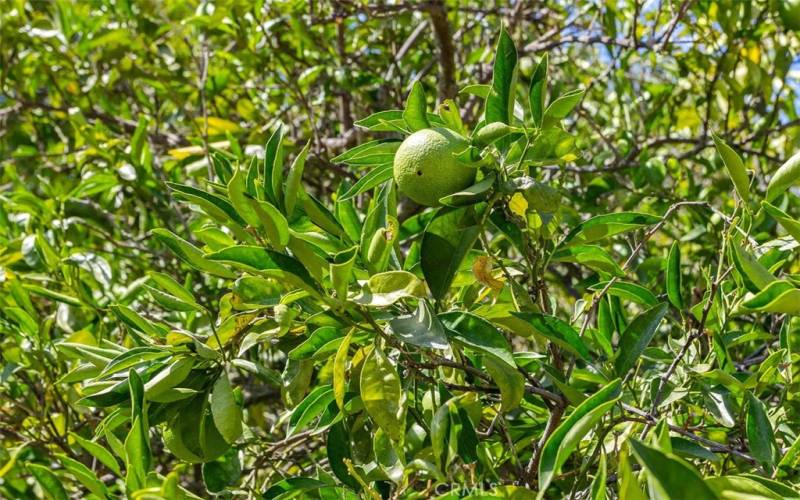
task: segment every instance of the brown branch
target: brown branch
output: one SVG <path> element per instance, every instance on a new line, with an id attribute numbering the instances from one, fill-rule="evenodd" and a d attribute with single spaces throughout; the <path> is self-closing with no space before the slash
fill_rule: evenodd
<path id="1" fill-rule="evenodd" d="M 447 16 L 447 9 L 443 1 L 432 2 L 428 10 L 439 47 L 439 61 L 441 73 L 438 84 L 439 96 L 440 100 L 449 99 L 454 99 L 457 94 L 457 88 L 455 80 L 455 51 L 452 38 L 452 32 Z"/>
<path id="2" fill-rule="evenodd" d="M 684 0 L 680 7 L 677 15 L 671 22 L 665 35 L 663 39 L 662 46 L 662 50 L 666 50 L 669 44 L 672 35 L 674 31 L 681 19 L 685 14 L 688 9 L 695 0 Z"/>
<path id="3" fill-rule="evenodd" d="M 343 90 L 340 94 L 339 110 L 341 125 L 341 135 L 347 134 L 353 128 L 353 120 L 351 112 L 351 102 L 350 93 Z M 346 56 L 345 25 L 342 18 L 339 18 L 337 25 L 337 51 L 342 69 L 346 61 Z"/>

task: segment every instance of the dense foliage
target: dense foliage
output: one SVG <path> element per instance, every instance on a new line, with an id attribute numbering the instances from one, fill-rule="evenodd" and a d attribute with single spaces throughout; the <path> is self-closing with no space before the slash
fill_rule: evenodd
<path id="1" fill-rule="evenodd" d="M 143 498 L 241 497 L 379 498 L 780 498 L 800 496 L 800 413 L 793 370 L 800 364 L 800 180 L 798 82 L 792 64 L 800 45 L 798 2 L 721 0 L 330 2 L 0 0 L 0 498 Z M 475 184 L 420 207 L 397 189 L 393 176 L 395 153 L 409 134 L 434 127 L 464 137 L 453 160 L 475 170 Z"/>

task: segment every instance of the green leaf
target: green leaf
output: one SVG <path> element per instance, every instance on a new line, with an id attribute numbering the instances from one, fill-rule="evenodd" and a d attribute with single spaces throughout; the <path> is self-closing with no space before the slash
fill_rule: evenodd
<path id="1" fill-rule="evenodd" d="M 712 489 L 708 487 L 699 473 L 693 466 L 676 456 L 645 444 L 636 439 L 630 439 L 631 447 L 637 459 L 656 482 L 667 498 L 689 498 L 701 500 L 713 500 L 717 498 Z"/>
<path id="2" fill-rule="evenodd" d="M 200 207 L 210 216 L 219 222 L 224 224 L 232 221 L 238 225 L 242 225 L 246 224 L 246 220 L 242 218 L 232 204 L 222 197 L 187 185 L 172 183 L 166 183 L 175 193 L 176 198 L 183 199 Z"/>
<path id="3" fill-rule="evenodd" d="M 298 260 L 309 274 L 315 279 L 317 283 L 323 282 L 326 270 L 328 270 L 330 266 L 326 258 L 326 253 L 320 248 L 317 245 L 301 239 L 304 235 L 297 233 L 291 233 L 288 247 L 294 258 Z"/>
<path id="4" fill-rule="evenodd" d="M 792 283 L 786 280 L 777 280 L 772 282 L 762 290 L 742 303 L 743 308 L 754 311 L 795 315 L 800 315 L 800 289 L 796 288 Z"/>
<path id="5" fill-rule="evenodd" d="M 82 306 L 82 303 L 79 299 L 69 295 L 54 291 L 32 284 L 23 284 L 22 286 L 27 292 L 51 299 L 55 301 L 78 307 Z"/>
<path id="6" fill-rule="evenodd" d="M 344 400 L 347 384 L 346 372 L 349 349 L 353 335 L 353 330 L 350 330 L 338 347 L 334 360 L 333 369 L 333 389 L 334 395 L 337 405 L 340 409 L 344 409 Z"/>
<path id="7" fill-rule="evenodd" d="M 588 349 L 578 334 L 572 326 L 556 317 L 532 312 L 512 312 L 513 315 L 530 323 L 536 332 L 558 345 L 578 356 L 585 361 L 589 361 L 591 357 Z"/>
<path id="8" fill-rule="evenodd" d="M 455 131 L 461 135 L 466 135 L 467 133 L 464 126 L 458 106 L 452 99 L 444 99 L 439 105 L 437 111 L 439 115 L 444 123 L 445 127 Z"/>
<path id="9" fill-rule="evenodd" d="M 67 456 L 62 454 L 56 454 L 55 456 L 64 467 L 68 471 L 88 490 L 95 495 L 101 498 L 108 498 L 108 490 L 104 483 L 99 479 L 95 473 L 82 463 Z"/>
<path id="10" fill-rule="evenodd" d="M 311 421 L 322 413 L 335 398 L 331 385 L 325 385 L 316 388 L 308 394 L 304 400 L 294 408 L 290 417 L 287 436 L 292 436 L 298 431 L 306 427 Z"/>
<path id="11" fill-rule="evenodd" d="M 337 198 L 334 207 L 334 214 L 337 220 L 339 221 L 350 241 L 358 242 L 361 238 L 361 221 L 353 199 L 341 199 L 351 186 L 347 180 L 343 180 L 339 186 L 336 193 Z"/>
<path id="12" fill-rule="evenodd" d="M 440 209 L 428 225 L 423 236 L 421 251 L 421 268 L 426 281 L 435 299 L 440 300 L 445 297 L 457 271 L 466 255 L 474 244 L 480 231 L 470 207 L 452 209 L 448 208 Z"/>
<path id="13" fill-rule="evenodd" d="M 617 297 L 621 299 L 628 300 L 647 307 L 652 307 L 658 303 L 658 299 L 653 292 L 642 286 L 631 282 L 617 280 L 608 287 L 607 295 Z M 602 291 L 609 282 L 600 282 L 588 287 L 590 291 Z"/>
<path id="14" fill-rule="evenodd" d="M 402 110 L 387 110 L 377 112 L 365 118 L 355 121 L 353 125 L 375 132 L 409 132 L 406 129 L 406 123 L 404 119 Z"/>
<path id="15" fill-rule="evenodd" d="M 329 428 L 326 446 L 326 452 L 331 470 L 336 477 L 344 484 L 357 491 L 361 488 L 357 480 L 349 474 L 345 460 L 352 461 L 352 450 L 349 432 L 343 421 L 339 421 Z"/>
<path id="16" fill-rule="evenodd" d="M 750 180 L 742 160 L 739 155 L 713 132 L 711 132 L 717 151 L 722 158 L 729 175 L 734 183 L 735 188 L 741 199 L 745 202 L 749 201 L 750 189 Z"/>
<path id="17" fill-rule="evenodd" d="M 209 493 L 220 493 L 224 491 L 226 487 L 235 485 L 239 482 L 242 473 L 242 469 L 239 457 L 239 451 L 235 449 L 231 449 L 226 454 L 214 461 L 203 463 L 202 470 L 203 481 Z"/>
<path id="18" fill-rule="evenodd" d="M 330 211 L 313 196 L 306 194 L 301 201 L 303 209 L 313 223 L 334 236 L 346 239 L 346 234 L 340 223 L 336 219 Z"/>
<path id="19" fill-rule="evenodd" d="M 553 100 L 546 110 L 544 116 L 544 121 L 553 120 L 560 120 L 566 117 L 580 102 L 583 98 L 585 90 L 581 89 L 575 89 L 564 94 Z"/>
<path id="20" fill-rule="evenodd" d="M 253 211 L 259 219 L 260 223 L 257 227 L 263 228 L 270 244 L 275 248 L 281 250 L 289 243 L 290 235 L 289 224 L 283 214 L 273 205 L 265 201 L 256 200 L 252 198 L 247 199 Z"/>
<path id="21" fill-rule="evenodd" d="M 447 349 L 449 345 L 444 327 L 431 308 L 427 301 L 420 300 L 415 314 L 396 317 L 389 321 L 389 331 L 395 336 L 406 343 L 426 348 L 439 349 Z"/>
<path id="22" fill-rule="evenodd" d="M 263 495 L 264 500 L 272 500 L 280 498 L 284 499 L 294 498 L 300 496 L 301 498 L 303 494 L 329 486 L 328 483 L 323 482 L 316 479 L 303 477 L 291 477 L 278 482 L 272 485 Z"/>
<path id="23" fill-rule="evenodd" d="M 492 355 L 487 355 L 483 357 L 484 367 L 492 379 L 499 388 L 501 397 L 502 409 L 505 413 L 514 410 L 520 405 L 525 393 L 525 382 L 523 376 L 514 368 L 509 365 L 503 360 Z"/>
<path id="24" fill-rule="evenodd" d="M 174 361 L 165 367 L 160 371 L 145 384 L 144 389 L 145 397 L 149 400 L 172 388 L 177 386 L 187 378 L 194 365 L 194 359 L 190 357 L 183 357 Z"/>
<path id="25" fill-rule="evenodd" d="M 482 148 L 512 134 L 519 134 L 524 131 L 520 128 L 511 126 L 502 122 L 487 123 L 478 129 L 474 130 L 471 139 L 471 144 L 476 148 Z M 477 157 L 477 151 L 476 150 L 474 156 L 472 152 L 468 154 L 462 152 L 459 156 L 470 160 Z"/>
<path id="26" fill-rule="evenodd" d="M 708 449 L 689 439 L 677 436 L 672 436 L 670 439 L 671 448 L 673 453 L 691 458 L 710 461 L 716 463 L 721 462 L 720 457 Z"/>
<path id="27" fill-rule="evenodd" d="M 602 452 L 601 453 L 597 473 L 592 481 L 590 490 L 591 492 L 589 499 L 593 500 L 606 500 L 606 494 L 607 471 L 606 458 L 606 454 Z"/>
<path id="28" fill-rule="evenodd" d="M 782 498 L 798 498 L 798 491 L 787 485 L 787 482 L 781 482 L 755 474 L 749 473 L 747 474 L 743 474 L 741 477 L 749 479 L 762 485 L 775 494 Z"/>
<path id="29" fill-rule="evenodd" d="M 300 262 L 291 257 L 262 247 L 240 245 L 230 247 L 208 255 L 209 261 L 225 262 L 244 270 L 258 274 L 282 280 L 286 280 L 295 286 L 299 286 L 317 294 L 317 285 Z"/>
<path id="30" fill-rule="evenodd" d="M 399 300 L 407 298 L 420 298 L 426 295 L 425 285 L 421 280 L 411 273 L 406 271 L 388 271 L 371 276 L 365 287 L 359 295 L 353 298 L 354 303 L 378 307 L 385 307 L 393 304 Z"/>
<path id="31" fill-rule="evenodd" d="M 516 364 L 513 358 L 511 346 L 501 332 L 490 323 L 482 318 L 470 313 L 454 311 L 438 315 L 447 330 L 448 337 L 462 345 L 484 354 L 488 354 L 502 361 L 512 368 L 516 369 Z"/>
<path id="32" fill-rule="evenodd" d="M 756 293 L 762 290 L 776 280 L 775 276 L 771 273 L 752 255 L 741 247 L 737 242 L 733 241 L 731 244 L 731 254 L 734 265 L 746 288 L 752 292 Z"/>
<path id="33" fill-rule="evenodd" d="M 280 173 L 282 169 L 282 143 L 284 135 L 284 124 L 279 122 L 277 126 L 266 143 L 265 148 L 263 168 L 263 188 L 264 198 L 272 204 L 278 204 L 280 200 L 274 188 L 273 178 L 276 177 L 280 178 Z"/>
<path id="34" fill-rule="evenodd" d="M 682 310 L 684 306 L 682 291 L 681 256 L 680 248 L 678 242 L 674 242 L 670 249 L 667 260 L 666 277 L 666 289 L 668 298 L 671 304 L 677 309 Z"/>
<path id="35" fill-rule="evenodd" d="M 762 202 L 762 205 L 765 211 L 783 227 L 789 235 L 793 237 L 800 244 L 800 221 L 797 220 L 791 217 L 784 211 L 766 202 Z"/>
<path id="36" fill-rule="evenodd" d="M 146 485 L 146 476 L 150 468 L 152 459 L 148 434 L 147 413 L 144 409 L 144 387 L 141 380 L 135 370 L 130 370 L 128 380 L 131 396 L 131 426 L 124 443 L 126 470 L 126 485 L 129 491 L 134 491 L 140 489 Z"/>
<path id="37" fill-rule="evenodd" d="M 195 307 L 199 309 L 199 305 L 196 302 L 193 295 L 185 288 L 170 276 L 164 273 L 152 271 L 148 273 L 151 280 L 161 289 L 184 303 Z"/>
<path id="38" fill-rule="evenodd" d="M 285 195 L 284 206 L 287 217 L 291 219 L 294 210 L 298 195 L 302 188 L 301 183 L 306 160 L 311 143 L 309 141 L 296 157 L 291 166 L 286 180 L 285 189 Z"/>
<path id="39" fill-rule="evenodd" d="M 464 86 L 459 92 L 459 95 L 474 95 L 481 98 L 485 99 L 489 95 L 492 90 L 492 86 L 485 84 L 472 84 Z"/>
<path id="40" fill-rule="evenodd" d="M 381 139 L 364 143 L 354 147 L 335 157 L 331 161 L 335 163 L 343 163 L 353 166 L 371 166 L 392 163 L 396 152 L 402 142 L 397 139 Z M 402 112 L 398 111 L 398 120 L 402 122 Z"/>
<path id="41" fill-rule="evenodd" d="M 545 53 L 536 68 L 531 78 L 531 82 L 529 92 L 529 100 L 530 110 L 533 121 L 536 126 L 541 128 L 543 121 L 545 106 L 545 100 L 547 96 L 547 84 L 549 59 L 549 55 Z"/>
<path id="42" fill-rule="evenodd" d="M 800 455 L 800 437 L 797 437 L 792 444 L 786 451 L 777 466 L 782 469 L 787 470 L 794 468 L 797 464 L 797 460 Z M 1 473 L 0 477 L 2 477 Z"/>
<path id="43" fill-rule="evenodd" d="M 642 213 L 628 212 L 617 212 L 619 213 L 604 214 L 593 217 L 581 223 L 571 230 L 562 243 L 564 245 L 572 245 L 582 243 L 588 243 L 604 239 L 612 236 L 655 224 L 661 221 L 661 217 Z"/>
<path id="44" fill-rule="evenodd" d="M 367 412 L 374 422 L 395 442 L 401 442 L 405 433 L 405 419 L 406 415 L 405 402 L 405 394 L 402 389 L 400 379 L 392 363 L 376 344 L 364 360 L 360 378 L 360 389 L 362 401 Z"/>
<path id="45" fill-rule="evenodd" d="M 16 307 L 4 307 L 4 313 L 12 319 L 12 321 L 18 325 L 21 331 L 29 337 L 34 339 L 39 337 L 39 325 L 35 319 L 27 312 L 24 309 Z"/>
<path id="46" fill-rule="evenodd" d="M 632 321 L 622 335 L 617 349 L 618 354 L 614 364 L 617 375 L 624 375 L 628 370 L 632 368 L 641 354 L 648 345 L 654 336 L 658 326 L 668 310 L 668 305 L 665 303 L 661 303 L 645 311 Z"/>
<path id="47" fill-rule="evenodd" d="M 746 421 L 746 433 L 750 451 L 754 458 L 766 469 L 768 473 L 771 473 L 775 466 L 775 451 L 777 447 L 775 441 L 774 433 L 763 403 L 748 391 L 747 393 L 748 407 Z"/>
<path id="48" fill-rule="evenodd" d="M 40 485 L 48 498 L 55 500 L 70 500 L 62 484 L 62 482 L 48 467 L 38 464 L 28 463 L 26 467 Z"/>
<path id="49" fill-rule="evenodd" d="M 144 288 L 157 303 L 168 310 L 182 312 L 199 311 L 203 309 L 199 305 L 188 303 L 168 293 L 162 291 L 149 285 L 144 285 Z"/>
<path id="50" fill-rule="evenodd" d="M 506 30 L 502 28 L 498 41 L 495 56 L 491 91 L 486 98 L 485 122 L 489 123 L 494 122 L 512 123 L 514 103 L 514 91 L 516 76 L 517 52 L 512 39 Z"/>
<path id="51" fill-rule="evenodd" d="M 336 351 L 344 336 L 338 328 L 331 326 L 324 326 L 313 331 L 309 338 L 290 351 L 288 355 L 291 359 L 299 360 L 304 359 L 322 359 Z"/>
<path id="52" fill-rule="evenodd" d="M 621 380 L 617 379 L 608 384 L 581 403 L 556 429 L 546 441 L 542 450 L 539 466 L 539 498 L 543 497 L 552 480 L 559 474 L 563 465 L 579 444 L 584 437 L 611 408 L 620 397 Z"/>
<path id="53" fill-rule="evenodd" d="M 242 413 L 241 409 L 236 401 L 229 381 L 227 376 L 224 372 L 217 379 L 212 390 L 210 406 L 214 425 L 228 444 L 234 444 L 242 434 Z"/>
<path id="54" fill-rule="evenodd" d="M 438 408 L 434 414 L 430 424 L 431 446 L 436 464 L 443 473 L 447 473 L 447 466 L 452 458 L 456 455 L 457 450 L 454 450 L 456 443 L 450 443 L 451 407 L 455 405 L 450 400 Z"/>
<path id="55" fill-rule="evenodd" d="M 440 315 L 439 318 L 445 327 L 449 339 L 480 354 L 484 355 L 483 362 L 491 377 L 499 387 L 504 411 L 510 411 L 518 406 L 524 394 L 525 386 L 523 377 L 517 370 L 517 365 L 513 358 L 510 345 L 500 331 L 487 321 L 473 314 L 454 311 Z"/>
<path id="56" fill-rule="evenodd" d="M 120 353 L 115 350 L 98 347 L 93 345 L 65 342 L 60 342 L 56 344 L 58 350 L 68 357 L 81 360 L 87 360 L 98 366 L 104 366 Z"/>
<path id="57" fill-rule="evenodd" d="M 353 268 L 357 255 L 358 247 L 355 246 L 351 248 L 335 255 L 333 261 L 329 265 L 329 273 L 332 287 L 335 291 L 338 299 L 343 301 L 347 300 L 348 288 L 353 276 Z"/>
<path id="58" fill-rule="evenodd" d="M 313 373 L 314 365 L 310 360 L 301 360 L 297 361 L 290 358 L 287 361 L 281 376 L 282 384 L 282 395 L 287 407 L 292 408 L 299 404 L 302 398 L 307 392 L 311 379 Z"/>
<path id="59" fill-rule="evenodd" d="M 718 498 L 727 499 L 754 499 L 763 500 L 770 499 L 779 500 L 785 497 L 774 492 L 765 486 L 751 478 L 739 475 L 726 475 L 715 477 L 709 477 L 705 479 L 706 484 L 715 492 Z"/>
<path id="60" fill-rule="evenodd" d="M 617 263 L 606 250 L 601 247 L 593 245 L 574 245 L 572 246 L 559 248 L 551 257 L 551 261 L 556 262 L 570 262 L 583 265 L 595 271 L 605 273 L 612 276 L 623 277 L 625 274 Z"/>
<path id="61" fill-rule="evenodd" d="M 149 152 L 149 148 L 147 144 L 147 129 L 149 121 L 145 115 L 141 115 L 139 119 L 135 130 L 131 137 L 130 148 L 130 153 L 129 157 L 133 165 L 137 167 L 141 167 L 145 166 L 147 157 Z"/>
<path id="62" fill-rule="evenodd" d="M 428 128 L 430 128 L 430 124 L 427 119 L 427 111 L 426 96 L 421 83 L 417 79 L 413 85 L 406 102 L 406 106 L 403 112 L 403 118 L 412 132 Z"/>
<path id="63" fill-rule="evenodd" d="M 800 151 L 788 159 L 772 176 L 767 186 L 765 202 L 770 202 L 781 194 L 785 192 L 800 179 Z"/>
<path id="64" fill-rule="evenodd" d="M 237 168 L 227 185 L 227 193 L 232 205 L 235 210 L 247 224 L 256 228 L 260 227 L 260 220 L 253 210 L 249 201 L 250 195 L 247 191 L 245 175 L 241 169 Z"/>
<path id="65" fill-rule="evenodd" d="M 647 500 L 641 489 L 631 466 L 630 462 L 628 446 L 620 452 L 618 471 L 618 498 L 626 500 Z"/>
<path id="66" fill-rule="evenodd" d="M 234 279 L 236 275 L 222 265 L 207 259 L 203 253 L 192 244 L 163 228 L 152 229 L 152 234 L 182 260 L 194 268 L 222 278 Z"/>
<path id="67" fill-rule="evenodd" d="M 135 311 L 129 307 L 117 304 L 109 307 L 116 317 L 132 329 L 136 331 L 144 334 L 149 337 L 160 338 L 167 334 L 168 330 L 160 325 L 152 322 L 144 318 Z"/>
<path id="68" fill-rule="evenodd" d="M 110 470 L 118 476 L 122 475 L 117 461 L 114 457 L 112 453 L 99 443 L 86 439 L 75 433 L 71 432 L 70 436 L 79 446 L 85 450 Z"/>
<path id="69" fill-rule="evenodd" d="M 492 173 L 477 183 L 465 189 L 441 198 L 439 201 L 444 205 L 455 207 L 470 205 L 483 201 L 488 197 L 495 183 L 495 175 Z"/>
<path id="70" fill-rule="evenodd" d="M 340 201 L 345 201 L 353 198 L 393 178 L 393 163 L 384 163 L 375 167 L 368 173 L 362 177 L 339 198 Z"/>

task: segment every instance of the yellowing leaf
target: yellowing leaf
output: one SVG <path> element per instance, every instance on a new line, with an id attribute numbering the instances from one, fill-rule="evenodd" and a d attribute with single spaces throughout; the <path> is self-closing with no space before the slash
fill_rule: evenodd
<path id="1" fill-rule="evenodd" d="M 213 135 L 224 134 L 227 132 L 235 133 L 241 130 L 237 124 L 229 120 L 217 117 L 207 117 L 208 129 L 207 131 L 208 135 Z M 196 119 L 197 124 L 202 128 L 204 125 L 204 119 L 200 117 Z"/>
<path id="2" fill-rule="evenodd" d="M 167 154 L 178 160 L 182 160 L 192 156 L 204 155 L 205 151 L 202 145 L 195 145 L 193 146 L 188 146 L 169 150 Z M 227 149 L 230 145 L 230 141 L 220 141 L 218 142 L 210 143 L 208 147 L 215 149 Z"/>
<path id="3" fill-rule="evenodd" d="M 479 256 L 474 260 L 472 268 L 473 274 L 480 284 L 492 289 L 495 292 L 499 292 L 503 287 L 503 281 L 500 280 L 492 276 L 492 265 L 490 257 L 486 256 Z"/>
<path id="4" fill-rule="evenodd" d="M 405 432 L 405 394 L 402 389 L 401 381 L 393 364 L 376 344 L 365 360 L 361 373 L 360 382 L 361 395 L 364 406 L 373 421 L 395 442 L 401 442 Z"/>
<path id="5" fill-rule="evenodd" d="M 515 193 L 512 197 L 509 202 L 509 208 L 514 214 L 524 218 L 526 211 L 528 207 L 528 202 L 521 193 Z"/>

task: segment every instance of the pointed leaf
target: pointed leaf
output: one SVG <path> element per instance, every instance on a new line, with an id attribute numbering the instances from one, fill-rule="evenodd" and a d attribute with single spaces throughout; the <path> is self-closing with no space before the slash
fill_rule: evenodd
<path id="1" fill-rule="evenodd" d="M 577 447 L 580 442 L 585 436 L 610 409 L 620 397 L 621 380 L 617 379 L 608 384 L 581 403 L 556 429 L 546 441 L 542 450 L 539 466 L 539 497 L 541 498 L 551 482 L 560 472 L 562 466 Z"/>
<path id="2" fill-rule="evenodd" d="M 729 175 L 733 182 L 736 190 L 742 200 L 746 202 L 749 200 L 750 188 L 750 180 L 742 160 L 740 156 L 713 132 L 711 134 L 718 152 L 722 158 Z"/>
<path id="3" fill-rule="evenodd" d="M 453 209 L 447 208 L 440 209 L 427 227 L 423 237 L 421 249 L 421 267 L 427 283 L 434 297 L 438 300 L 442 299 L 447 293 L 458 269 L 467 253 L 473 246 L 480 230 L 469 207 Z"/>
<path id="4" fill-rule="evenodd" d="M 641 463 L 667 496 L 667 498 L 689 498 L 701 500 L 715 500 L 717 497 L 711 488 L 707 486 L 699 472 L 691 465 L 671 453 L 666 453 L 658 449 L 645 444 L 636 439 L 630 439 L 631 447 L 637 459 Z"/>
<path id="5" fill-rule="evenodd" d="M 403 118 L 411 131 L 415 131 L 430 128 L 430 124 L 427 118 L 427 111 L 426 96 L 421 83 L 417 80 L 415 81 L 409 94 L 403 114 Z"/>
<path id="6" fill-rule="evenodd" d="M 800 179 L 800 151 L 788 159 L 772 176 L 768 184 L 766 194 L 766 201 L 770 202 L 778 196 L 786 191 Z"/>
<path id="7" fill-rule="evenodd" d="M 666 289 L 669 301 L 677 309 L 682 310 L 684 306 L 682 291 L 681 258 L 680 248 L 678 242 L 674 242 L 670 249 L 667 261 L 666 280 Z"/>
<path id="8" fill-rule="evenodd" d="M 628 370 L 632 368 L 641 354 L 648 345 L 654 336 L 658 326 L 668 310 L 667 303 L 660 303 L 637 316 L 630 324 L 622 335 L 618 348 L 618 354 L 614 364 L 617 375 L 624 375 Z"/>
<path id="9" fill-rule="evenodd" d="M 361 396 L 365 409 L 375 423 L 395 442 L 401 442 L 405 433 L 405 395 L 402 389 L 400 379 L 393 364 L 380 348 L 376 345 L 367 356 L 362 367 L 360 381 Z"/>

